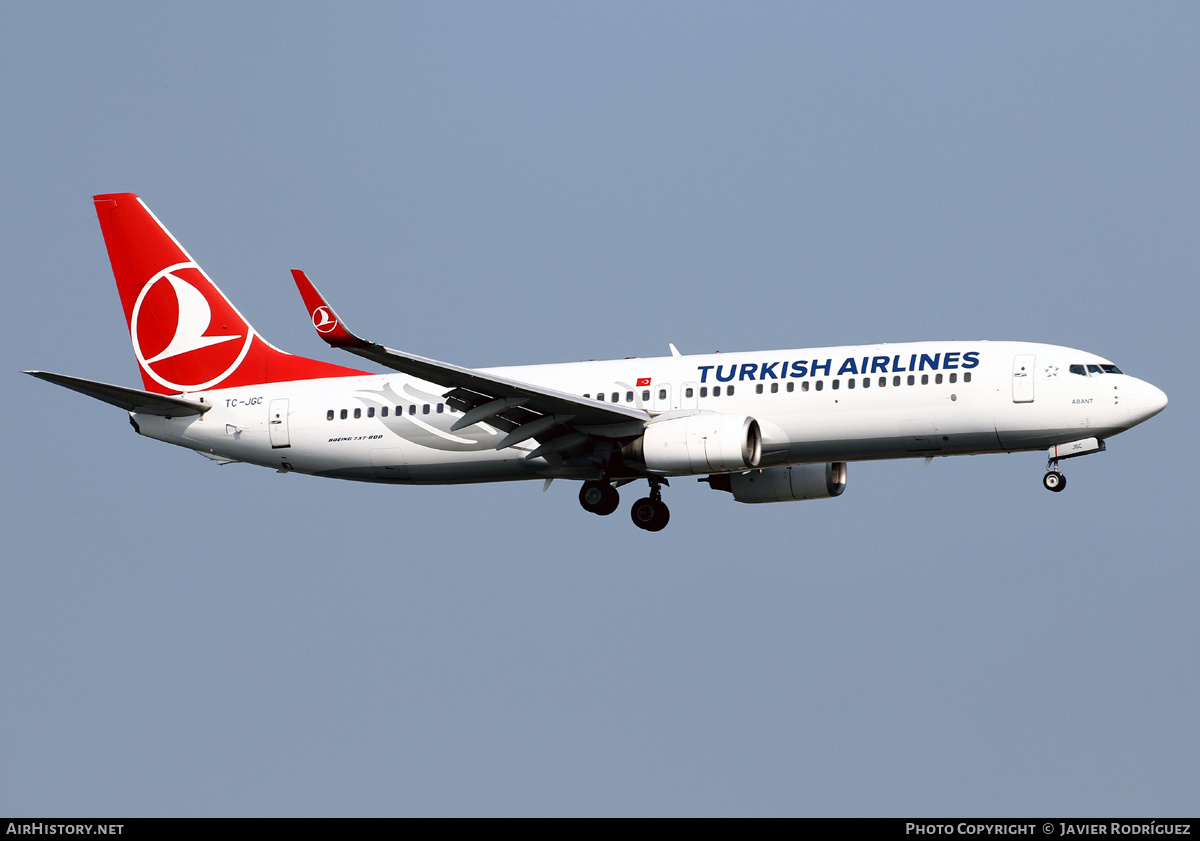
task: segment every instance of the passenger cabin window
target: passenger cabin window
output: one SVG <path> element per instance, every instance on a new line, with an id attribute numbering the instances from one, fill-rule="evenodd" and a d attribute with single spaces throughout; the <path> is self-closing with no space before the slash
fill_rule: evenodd
<path id="1" fill-rule="evenodd" d="M 770 390 L 772 394 L 778 393 L 779 388 L 777 382 L 772 382 Z"/>
<path id="2" fill-rule="evenodd" d="M 615 403 L 619 403 L 619 393 L 613 392 L 611 395 L 611 402 Z"/>
<path id="3" fill-rule="evenodd" d="M 805 392 L 809 391 L 810 387 L 810 382 L 806 380 L 801 383 L 801 392 Z"/>
<path id="4" fill-rule="evenodd" d="M 795 386 L 795 382 L 789 381 L 786 386 L 786 391 L 790 393 L 794 392 Z"/>
<path id="5" fill-rule="evenodd" d="M 886 387 L 887 381 L 886 377 L 880 376 L 878 382 L 878 387 Z"/>
<path id="6" fill-rule="evenodd" d="M 760 383 L 756 385 L 756 393 L 758 394 L 762 394 L 764 389 L 762 384 Z"/>
<path id="7" fill-rule="evenodd" d="M 334 410 L 331 409 L 327 411 L 327 421 L 332 421 L 334 418 Z"/>
<path id="8" fill-rule="evenodd" d="M 343 420 L 347 419 L 348 415 L 348 410 L 344 409 L 343 409 L 341 410 L 340 411 L 340 419 L 344 419 Z"/>
<path id="9" fill-rule="evenodd" d="M 642 393 L 642 401 L 645 402 L 650 400 L 650 391 L 645 389 Z M 665 397 L 665 395 L 662 396 Z"/>
<path id="10" fill-rule="evenodd" d="M 870 378 L 864 377 L 862 383 L 862 388 L 869 388 L 871 383 Z"/>
<path id="11" fill-rule="evenodd" d="M 929 385 L 929 374 L 922 374 L 921 381 L 921 385 Z"/>
<path id="12" fill-rule="evenodd" d="M 816 380 L 815 390 L 818 391 L 823 390 L 823 380 Z"/>
<path id="13" fill-rule="evenodd" d="M 689 398 L 694 397 L 694 390 L 691 386 L 686 389 L 685 396 Z"/>
<path id="14" fill-rule="evenodd" d="M 951 373 L 949 376 L 949 382 L 952 384 L 957 382 L 957 373 Z"/>
<path id="15" fill-rule="evenodd" d="M 836 390 L 840 388 L 840 380 L 835 378 L 832 382 L 832 390 Z"/>
<path id="16" fill-rule="evenodd" d="M 915 375 L 910 374 L 907 378 L 907 384 L 910 386 L 915 385 Z"/>
<path id="17" fill-rule="evenodd" d="M 660 388 L 658 394 L 658 399 L 663 400 L 667 399 L 667 390 L 664 388 Z M 688 396 L 691 396 L 691 391 L 689 388 L 688 392 Z"/>
<path id="18" fill-rule="evenodd" d="M 625 399 L 627 403 L 632 403 L 634 399 L 634 391 L 627 391 Z"/>
<path id="19" fill-rule="evenodd" d="M 598 393 L 596 399 L 600 402 L 604 402 L 605 398 L 604 394 L 602 393 Z"/>
<path id="20" fill-rule="evenodd" d="M 430 404 L 423 404 L 422 411 L 422 413 L 426 415 L 430 413 Z"/>
<path id="21" fill-rule="evenodd" d="M 729 396 L 733 396 L 734 392 L 734 386 L 731 385 L 726 388 L 726 395 Z"/>
<path id="22" fill-rule="evenodd" d="M 440 414 L 444 412 L 444 404 L 440 403 L 438 403 L 436 408 L 436 412 Z"/>
<path id="23" fill-rule="evenodd" d="M 375 415 L 375 407 L 369 407 L 367 411 L 367 417 L 372 419 Z"/>
<path id="24" fill-rule="evenodd" d="M 380 408 L 380 416 L 384 418 L 388 417 L 389 407 L 385 406 Z"/>
<path id="25" fill-rule="evenodd" d="M 708 387 L 703 385 L 700 389 L 700 397 L 705 399 L 708 395 Z"/>
<path id="26" fill-rule="evenodd" d="M 355 419 L 360 419 L 361 417 L 361 408 L 357 408 L 353 410 L 353 415 Z"/>
<path id="27" fill-rule="evenodd" d="M 963 375 L 963 382 L 967 383 L 971 382 L 972 376 L 972 372 L 965 372 Z"/>
<path id="28" fill-rule="evenodd" d="M 415 415 L 417 411 L 417 407 L 416 404 L 411 404 L 409 407 L 409 414 L 411 415 Z"/>
<path id="29" fill-rule="evenodd" d="M 717 397 L 721 396 L 722 390 L 722 386 L 715 386 L 713 389 L 713 397 Z"/>

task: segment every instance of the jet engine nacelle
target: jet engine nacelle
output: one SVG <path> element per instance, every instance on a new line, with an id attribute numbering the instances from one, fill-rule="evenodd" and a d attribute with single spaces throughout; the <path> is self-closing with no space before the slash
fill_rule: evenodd
<path id="1" fill-rule="evenodd" d="M 713 489 L 731 491 L 736 501 L 747 503 L 759 503 L 829 498 L 839 496 L 845 490 L 847 475 L 847 465 L 844 461 L 834 463 L 782 466 L 736 474 L 710 477 L 700 480 L 708 482 Z"/>
<path id="2" fill-rule="evenodd" d="M 648 471 L 666 475 L 684 475 L 710 472 L 719 473 L 744 470 L 758 466 L 762 452 L 762 436 L 757 420 L 747 416 L 710 412 L 652 422 L 645 427 L 644 435 L 626 450 L 626 454 L 644 463 Z"/>

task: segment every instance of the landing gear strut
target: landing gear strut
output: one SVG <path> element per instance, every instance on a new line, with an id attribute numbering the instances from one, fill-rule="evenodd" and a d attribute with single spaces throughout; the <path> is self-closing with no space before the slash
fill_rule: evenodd
<path id="1" fill-rule="evenodd" d="M 606 480 L 584 482 L 579 494 L 579 500 L 582 507 L 589 512 L 604 516 L 614 513 L 619 504 L 619 492 Z"/>
<path id="2" fill-rule="evenodd" d="M 669 521 L 670 515 L 668 507 L 661 500 L 661 486 L 664 480 L 650 478 L 650 496 L 637 500 L 631 508 L 631 519 L 637 527 L 647 531 L 656 532 L 662 530 Z"/>
<path id="3" fill-rule="evenodd" d="M 1052 458 L 1048 460 L 1047 471 L 1043 478 L 1043 484 L 1046 489 L 1057 493 L 1063 491 L 1066 486 L 1066 478 L 1064 474 L 1060 472 L 1057 459 Z"/>

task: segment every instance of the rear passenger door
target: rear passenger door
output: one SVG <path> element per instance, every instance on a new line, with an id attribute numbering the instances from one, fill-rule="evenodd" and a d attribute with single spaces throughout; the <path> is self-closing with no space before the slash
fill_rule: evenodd
<path id="1" fill-rule="evenodd" d="M 288 399 L 272 399 L 269 404 L 269 438 L 273 449 L 290 447 L 290 437 L 288 423 Z"/>

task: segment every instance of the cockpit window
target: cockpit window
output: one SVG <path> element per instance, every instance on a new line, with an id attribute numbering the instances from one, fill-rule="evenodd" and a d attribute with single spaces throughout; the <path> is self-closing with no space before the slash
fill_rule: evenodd
<path id="1" fill-rule="evenodd" d="M 1102 374 L 1120 374 L 1124 373 L 1116 366 L 1111 364 L 1071 364 L 1069 368 L 1070 373 L 1083 376 L 1098 376 Z"/>

